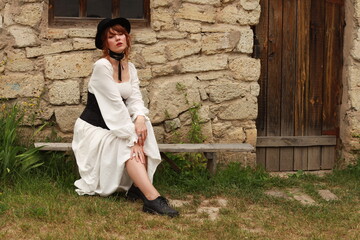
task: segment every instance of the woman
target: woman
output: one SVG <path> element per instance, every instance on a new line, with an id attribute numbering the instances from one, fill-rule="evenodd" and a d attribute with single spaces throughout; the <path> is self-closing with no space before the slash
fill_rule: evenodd
<path id="1" fill-rule="evenodd" d="M 144 105 L 139 87 L 139 81 L 135 67 L 128 60 L 130 45 L 130 34 L 131 27 L 129 21 L 123 17 L 115 19 L 104 19 L 98 24 L 95 42 L 96 47 L 104 52 L 102 58 L 95 62 L 92 75 L 88 85 L 88 101 L 85 109 L 75 124 L 72 146 L 78 166 L 81 179 L 75 181 L 76 191 L 79 195 L 94 195 L 107 196 L 122 189 L 127 191 L 126 195 L 128 199 L 133 200 L 140 199 L 144 201 L 143 211 L 174 217 L 179 213 L 170 207 L 166 199 L 162 197 L 152 184 L 153 175 L 161 159 L 151 123 L 147 117 L 148 109 Z"/>

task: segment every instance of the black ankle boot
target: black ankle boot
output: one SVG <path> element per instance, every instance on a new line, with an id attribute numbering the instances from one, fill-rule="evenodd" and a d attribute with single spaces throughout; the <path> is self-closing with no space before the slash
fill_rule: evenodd
<path id="1" fill-rule="evenodd" d="M 145 198 L 144 202 L 143 211 L 146 212 L 154 214 L 165 215 L 172 217 L 175 217 L 179 215 L 178 211 L 177 211 L 169 206 L 168 201 L 167 199 L 161 196 L 159 196 L 159 197 L 153 200 L 149 200 Z"/>
<path id="2" fill-rule="evenodd" d="M 126 198 L 131 201 L 142 200 L 143 202 L 146 198 L 139 188 L 137 187 L 133 184 L 132 184 L 130 188 L 127 192 L 126 194 Z"/>

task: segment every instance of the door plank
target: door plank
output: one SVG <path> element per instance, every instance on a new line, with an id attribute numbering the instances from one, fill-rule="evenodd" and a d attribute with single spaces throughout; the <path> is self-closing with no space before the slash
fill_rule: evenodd
<path id="1" fill-rule="evenodd" d="M 298 15 L 297 16 L 297 53 L 296 51 L 297 58 L 296 81 L 295 106 L 295 128 L 294 134 L 297 136 L 302 136 L 306 135 L 306 131 L 307 105 L 307 96 L 308 92 L 306 90 L 308 86 L 309 82 L 309 38 L 310 20 L 311 0 L 297 0 Z M 296 168 L 307 166 L 307 148 L 295 148 L 294 153 L 294 168 L 296 165 Z M 306 167 L 301 170 L 306 170 L 309 168 Z"/>
<path id="2" fill-rule="evenodd" d="M 321 164 L 321 169 L 326 170 L 333 169 L 335 164 L 335 155 L 336 157 L 335 147 L 333 146 L 324 146 L 323 148 L 322 146 Z"/>
<path id="3" fill-rule="evenodd" d="M 273 0 L 269 2 L 269 19 L 268 54 L 268 87 L 267 92 L 267 96 L 272 96 L 267 99 L 267 136 L 278 136 L 282 133 L 280 131 L 281 107 L 281 75 L 282 47 L 282 27 L 283 21 L 282 0 Z M 279 148 L 266 149 L 266 168 L 270 171 L 279 171 L 279 157 L 280 152 Z"/>
<path id="4" fill-rule="evenodd" d="M 339 106 L 341 103 L 341 79 L 342 75 L 341 66 L 343 66 L 343 60 L 341 52 L 343 44 L 343 30 L 344 8 L 342 5 L 327 1 L 325 6 L 326 10 L 325 20 L 326 26 L 325 49 L 325 68 L 324 89 L 323 126 L 322 128 L 323 132 L 332 132 L 337 134 L 339 125 Z"/>
<path id="5" fill-rule="evenodd" d="M 311 12 L 310 35 L 310 65 L 309 70 L 310 78 L 308 92 L 309 90 L 308 99 L 308 107 L 307 130 L 307 135 L 321 135 L 322 131 L 322 93 L 324 74 L 324 60 L 325 14 L 325 1 L 311 1 Z M 321 147 L 312 147 L 308 149 L 308 170 L 319 170 L 321 162 Z"/>
<path id="6" fill-rule="evenodd" d="M 283 40 L 282 42 L 283 46 L 282 65 L 281 108 L 281 136 L 292 136 L 294 133 L 294 103 L 295 99 L 294 90 L 296 86 L 296 55 L 294 54 L 296 51 L 296 27 L 296 18 L 297 8 L 296 1 L 290 0 L 284 0 L 283 5 Z M 293 156 L 294 152 L 293 148 L 280 148 L 280 171 L 289 171 L 293 170 Z"/>

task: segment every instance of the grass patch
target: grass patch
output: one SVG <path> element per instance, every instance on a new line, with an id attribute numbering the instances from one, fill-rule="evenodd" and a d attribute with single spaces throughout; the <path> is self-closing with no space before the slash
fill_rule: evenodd
<path id="1" fill-rule="evenodd" d="M 73 182 L 77 177 L 71 156 L 55 155 L 42 155 L 46 160 L 44 165 L 31 174 L 25 176 L 13 185 L 4 186 L 0 194 L 0 239 L 37 239 L 238 239 L 360 239 L 360 207 L 359 164 L 343 170 L 339 170 L 323 177 L 319 177 L 299 172 L 285 179 L 271 176 L 262 169 L 245 168 L 235 163 L 222 167 L 215 176 L 210 177 L 203 168 L 190 168 L 179 174 L 175 172 L 164 161 L 156 174 L 154 182 L 161 193 L 172 199 L 185 200 L 189 203 L 179 208 L 181 217 L 172 219 L 166 217 L 150 215 L 142 212 L 142 204 L 138 202 L 134 203 L 126 201 L 123 194 L 115 195 L 107 198 L 78 196 L 74 191 Z M 313 206 L 305 206 L 296 201 L 266 196 L 264 192 L 270 189 L 286 190 L 295 188 L 314 198 L 317 204 Z M 227 205 L 219 209 L 216 220 L 209 220 L 209 214 L 197 211 L 207 201 L 206 207 L 218 206 L 216 199 L 227 199 Z M 329 189 L 339 197 L 339 201 L 324 201 L 316 191 L 320 189 Z"/>

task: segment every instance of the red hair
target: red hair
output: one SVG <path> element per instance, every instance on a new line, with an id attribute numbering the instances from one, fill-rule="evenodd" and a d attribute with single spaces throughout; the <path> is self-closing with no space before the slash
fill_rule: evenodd
<path id="1" fill-rule="evenodd" d="M 103 43 L 103 50 L 102 48 L 103 56 L 101 57 L 105 57 L 109 55 L 109 48 L 107 40 L 108 33 L 114 33 L 112 34 L 120 33 L 125 35 L 126 36 L 126 40 L 127 46 L 124 51 L 125 57 L 126 58 L 128 58 L 130 52 L 131 44 L 131 38 L 128 32 L 120 25 L 116 25 L 109 27 L 103 31 L 102 36 L 101 34 L 101 39 Z"/>

